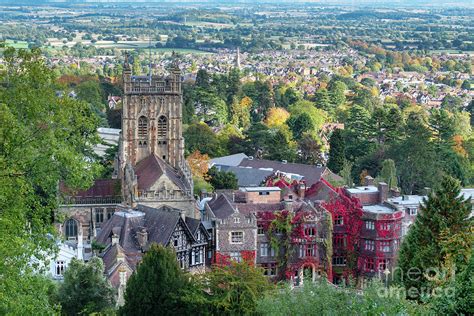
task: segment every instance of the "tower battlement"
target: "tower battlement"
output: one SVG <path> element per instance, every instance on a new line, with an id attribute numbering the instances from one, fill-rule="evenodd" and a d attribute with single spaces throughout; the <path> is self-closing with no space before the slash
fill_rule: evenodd
<path id="1" fill-rule="evenodd" d="M 181 94 L 181 79 L 179 73 L 173 73 L 168 76 L 158 76 L 154 75 L 150 77 L 151 76 L 128 76 L 124 75 L 124 93 L 127 94 Z"/>

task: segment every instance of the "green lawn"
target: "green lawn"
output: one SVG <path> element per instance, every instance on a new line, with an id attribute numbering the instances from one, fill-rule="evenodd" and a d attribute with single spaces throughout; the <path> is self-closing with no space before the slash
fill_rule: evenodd
<path id="1" fill-rule="evenodd" d="M 13 47 L 17 49 L 22 48 L 28 48 L 28 42 L 24 41 L 16 41 L 8 39 L 4 41 L 7 47 Z"/>

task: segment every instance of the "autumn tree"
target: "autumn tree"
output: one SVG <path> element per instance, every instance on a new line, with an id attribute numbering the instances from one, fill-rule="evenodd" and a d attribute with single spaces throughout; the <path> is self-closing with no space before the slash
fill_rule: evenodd
<path id="1" fill-rule="evenodd" d="M 250 126 L 250 113 L 252 106 L 253 100 L 245 95 L 239 102 L 234 98 L 231 109 L 232 114 L 231 123 L 245 130 Z"/>
<path id="2" fill-rule="evenodd" d="M 208 154 L 201 154 L 199 150 L 196 150 L 190 155 L 186 158 L 186 162 L 187 161 L 193 176 L 200 177 L 206 180 L 209 167 L 210 158 Z"/>
<path id="3" fill-rule="evenodd" d="M 269 127 L 278 127 L 284 124 L 289 117 L 291 115 L 285 110 L 286 109 L 273 107 L 268 110 L 267 115 L 265 120 L 265 124 Z"/>

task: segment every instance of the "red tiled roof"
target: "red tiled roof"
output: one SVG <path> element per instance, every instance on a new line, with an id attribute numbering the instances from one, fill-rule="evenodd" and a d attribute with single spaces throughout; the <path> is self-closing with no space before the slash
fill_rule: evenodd
<path id="1" fill-rule="evenodd" d="M 98 179 L 94 181 L 94 183 L 89 189 L 85 190 L 80 190 L 76 192 L 66 187 L 64 183 L 60 183 L 60 191 L 65 194 L 70 196 L 79 197 L 115 197 L 121 195 L 121 183 L 120 179 Z"/>

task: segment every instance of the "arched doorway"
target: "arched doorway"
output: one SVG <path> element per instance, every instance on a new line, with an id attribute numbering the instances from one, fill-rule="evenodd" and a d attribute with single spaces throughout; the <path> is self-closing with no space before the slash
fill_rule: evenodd
<path id="1" fill-rule="evenodd" d="M 299 277 L 301 281 L 301 283 L 303 283 L 307 281 L 314 282 L 316 279 L 316 273 L 314 264 L 310 264 L 305 264 L 299 268 Z"/>

